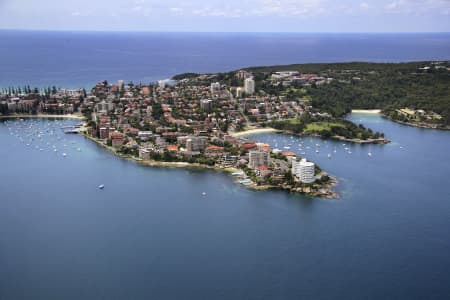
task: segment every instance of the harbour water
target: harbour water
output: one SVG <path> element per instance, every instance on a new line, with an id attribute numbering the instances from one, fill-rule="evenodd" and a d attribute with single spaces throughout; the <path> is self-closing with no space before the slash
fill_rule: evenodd
<path id="1" fill-rule="evenodd" d="M 450 239 L 448 234 L 450 226 L 450 132 L 408 127 L 393 123 L 377 115 L 350 115 L 352 120 L 384 133 L 393 143 L 386 145 L 343 145 L 339 142 L 274 134 L 261 134 L 251 138 L 281 147 L 291 143 L 291 150 L 300 154 L 298 144 L 302 143 L 305 156 L 339 179 L 340 200 L 316 199 L 280 191 L 253 191 L 234 183 L 229 175 L 212 171 L 145 167 L 119 158 L 79 135 L 64 135 L 59 127 L 79 122 L 75 120 L 18 120 L 0 121 L 0 299 L 341 299 L 444 299 L 450 294 Z M 34 130 L 45 129 L 28 147 L 24 131 L 33 122 Z M 315 152 L 316 144 L 320 145 L 319 153 Z"/>

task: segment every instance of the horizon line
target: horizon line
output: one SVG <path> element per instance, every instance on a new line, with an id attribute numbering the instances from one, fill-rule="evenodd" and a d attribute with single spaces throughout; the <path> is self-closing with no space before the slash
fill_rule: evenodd
<path id="1" fill-rule="evenodd" d="M 103 30 L 81 29 L 32 29 L 10 28 L 0 28 L 0 31 L 20 31 L 25 32 L 29 31 L 34 32 L 58 32 L 65 33 L 63 32 L 72 33 L 78 32 L 87 33 L 200 33 L 204 34 L 209 33 L 220 33 L 243 34 L 450 34 L 450 31 L 340 31 L 342 32 L 336 31 L 171 31 L 173 30 L 167 31 L 139 30 Z"/>

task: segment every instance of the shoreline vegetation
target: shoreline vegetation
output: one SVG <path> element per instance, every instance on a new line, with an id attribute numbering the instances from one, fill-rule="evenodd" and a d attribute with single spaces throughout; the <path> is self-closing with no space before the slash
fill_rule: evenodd
<path id="1" fill-rule="evenodd" d="M 450 130 L 450 125 L 445 126 L 443 125 L 421 122 L 402 121 L 391 117 L 389 115 L 383 114 L 382 117 L 387 119 L 398 124 L 413 127 L 425 129 L 445 130 Z"/>

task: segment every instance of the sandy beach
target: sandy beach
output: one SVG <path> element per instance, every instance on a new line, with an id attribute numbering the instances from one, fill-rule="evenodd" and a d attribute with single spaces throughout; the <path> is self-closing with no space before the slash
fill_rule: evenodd
<path id="1" fill-rule="evenodd" d="M 11 115 L 1 115 L 0 118 L 56 118 L 75 119 L 84 119 L 84 117 L 80 115 L 70 114 L 59 115 L 49 114 L 38 114 L 34 115 L 26 114 L 15 114 Z"/>
<path id="2" fill-rule="evenodd" d="M 272 128 L 260 128 L 256 129 L 252 129 L 244 131 L 231 134 L 234 137 L 240 137 L 248 135 L 266 133 L 275 132 L 279 132 L 279 130 Z"/>
<path id="3" fill-rule="evenodd" d="M 356 113 L 373 114 L 380 114 L 381 112 L 381 110 L 379 109 L 354 109 L 353 108 L 352 113 Z"/>

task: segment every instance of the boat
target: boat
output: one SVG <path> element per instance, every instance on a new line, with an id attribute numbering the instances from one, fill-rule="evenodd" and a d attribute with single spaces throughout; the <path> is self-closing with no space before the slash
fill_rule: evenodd
<path id="1" fill-rule="evenodd" d="M 238 182 L 241 184 L 244 185 L 249 185 L 253 183 L 250 179 L 245 179 Z"/>
<path id="2" fill-rule="evenodd" d="M 205 196 L 206 194 L 206 192 L 202 192 L 202 195 Z"/>
<path id="3" fill-rule="evenodd" d="M 331 154 L 328 154 L 327 157 L 330 158 L 331 158 Z"/>
<path id="4" fill-rule="evenodd" d="M 65 157 L 68 155 L 65 153 L 62 154 L 64 158 Z"/>
<path id="5" fill-rule="evenodd" d="M 368 156 L 372 156 L 372 153 L 370 152 L 368 152 Z"/>
<path id="6" fill-rule="evenodd" d="M 79 132 L 79 130 L 77 129 L 74 129 L 70 130 L 65 130 L 64 133 L 67 134 L 78 134 Z"/>
<path id="7" fill-rule="evenodd" d="M 102 184 L 97 187 L 100 189 L 104 189 L 104 184 Z"/>

